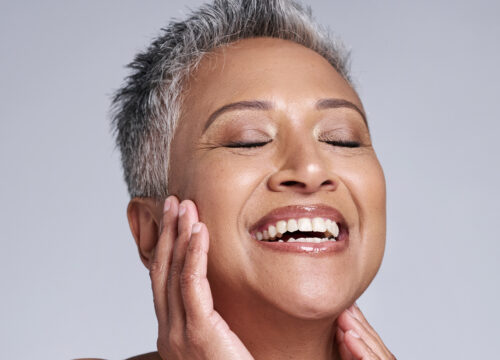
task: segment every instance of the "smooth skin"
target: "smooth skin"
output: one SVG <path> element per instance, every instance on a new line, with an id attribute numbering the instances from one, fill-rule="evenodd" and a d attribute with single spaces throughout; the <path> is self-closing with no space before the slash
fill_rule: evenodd
<path id="1" fill-rule="evenodd" d="M 187 85 L 182 114 L 172 143 L 169 188 L 170 197 L 163 203 L 156 199 L 133 198 L 128 207 L 129 222 L 143 262 L 150 272 L 158 325 L 158 354 L 147 354 L 142 358 L 185 359 L 389 359 L 394 358 L 354 303 L 370 283 L 380 267 L 385 245 L 385 178 L 372 146 L 368 128 L 363 118 L 364 110 L 356 93 L 325 59 L 316 53 L 293 42 L 267 38 L 243 40 L 213 52 L 204 58 Z M 349 228 L 349 248 L 333 256 L 315 256 L 300 254 L 277 254 L 259 247 L 249 233 L 249 227 L 271 210 L 286 205 L 308 205 L 319 203 L 334 207 L 342 213 Z M 259 101 L 263 106 L 250 108 L 238 107 L 220 114 L 207 126 L 208 116 L 225 105 L 241 101 L 248 102 Z M 339 99 L 355 106 L 318 107 L 318 103 L 325 99 Z"/>
<path id="2" fill-rule="evenodd" d="M 186 200 L 179 206 L 178 199 L 171 195 L 165 203 L 161 233 L 150 268 L 156 313 L 159 324 L 158 349 L 161 359 L 254 359 L 248 350 L 214 308 L 211 292 L 207 276 L 207 261 L 209 245 L 209 237 L 207 228 L 202 222 L 198 222 L 196 207 L 192 201 Z M 395 359 L 378 335 L 369 324 L 355 303 L 341 314 L 337 320 L 336 341 L 338 348 L 332 355 L 331 359 Z M 157 358 L 154 354 L 148 354 L 136 359 L 149 359 Z"/>

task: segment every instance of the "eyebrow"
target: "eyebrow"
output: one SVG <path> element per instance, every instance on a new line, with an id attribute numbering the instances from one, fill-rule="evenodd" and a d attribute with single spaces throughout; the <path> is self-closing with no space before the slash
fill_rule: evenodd
<path id="1" fill-rule="evenodd" d="M 273 107 L 271 103 L 267 101 L 251 100 L 253 101 L 241 101 L 228 104 L 221 107 L 212 113 L 209 117 L 204 127 L 203 132 L 206 131 L 209 126 L 215 121 L 217 117 L 226 112 L 237 110 L 269 110 Z"/>
<path id="2" fill-rule="evenodd" d="M 318 100 L 315 106 L 317 110 L 331 109 L 338 108 L 343 108 L 343 107 L 352 109 L 359 113 L 367 126 L 368 126 L 366 116 L 362 110 L 358 106 L 351 102 L 343 99 L 328 98 L 326 99 L 322 99 Z"/>
<path id="3" fill-rule="evenodd" d="M 203 130 L 204 133 L 208 128 L 216 119 L 218 117 L 224 113 L 237 110 L 261 110 L 259 111 L 271 110 L 273 107 L 272 103 L 267 101 L 252 100 L 250 101 L 240 101 L 224 105 L 216 110 L 208 117 Z M 341 108 L 349 108 L 354 110 L 360 114 L 367 126 L 367 118 L 361 109 L 353 103 L 343 99 L 328 98 L 326 99 L 321 99 L 316 102 L 315 107 L 318 110 Z"/>

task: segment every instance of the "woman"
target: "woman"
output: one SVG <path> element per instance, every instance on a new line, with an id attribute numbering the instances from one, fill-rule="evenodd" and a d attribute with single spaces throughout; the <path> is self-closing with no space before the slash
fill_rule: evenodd
<path id="1" fill-rule="evenodd" d="M 385 242 L 385 179 L 371 142 L 363 106 L 349 80 L 345 56 L 323 30 L 314 24 L 309 13 L 293 0 L 217 0 L 194 11 L 188 19 L 170 24 L 145 52 L 138 55 L 131 65 L 133 73 L 114 99 L 114 123 L 131 200 L 128 207 L 128 219 L 143 262 L 150 272 L 158 325 L 158 352 L 142 355 L 133 359 L 394 359 L 354 302 L 372 281 L 382 261 Z"/>

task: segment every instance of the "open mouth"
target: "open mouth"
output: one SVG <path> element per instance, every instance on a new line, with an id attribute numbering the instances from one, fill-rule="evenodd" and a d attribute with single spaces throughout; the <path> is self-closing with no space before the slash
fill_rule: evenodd
<path id="1" fill-rule="evenodd" d="M 327 218 L 316 217 L 314 218 L 304 218 L 281 220 L 264 228 L 259 231 L 254 232 L 254 236 L 257 240 L 265 242 L 298 242 L 313 243 L 334 242 L 338 240 L 341 227 L 337 222 Z"/>
<path id="2" fill-rule="evenodd" d="M 302 204 L 300 205 L 289 205 L 273 209 L 255 223 L 249 229 L 250 236 L 265 249 L 286 253 L 327 254 L 338 254 L 342 252 L 348 247 L 349 239 L 349 230 L 345 219 L 339 210 L 325 204 Z"/>

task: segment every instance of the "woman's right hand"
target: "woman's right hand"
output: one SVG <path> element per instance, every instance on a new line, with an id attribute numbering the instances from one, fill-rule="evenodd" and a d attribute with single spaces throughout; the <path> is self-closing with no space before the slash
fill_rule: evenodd
<path id="1" fill-rule="evenodd" d="M 180 204 L 175 196 L 169 196 L 165 202 L 159 238 L 149 270 L 152 283 L 155 310 L 158 321 L 158 334 L 157 345 L 160 356 L 165 360 L 188 359 L 226 359 L 236 360 L 253 358 L 244 345 L 224 320 L 214 309 L 212 296 L 207 277 L 207 257 L 209 245 L 209 235 L 206 226 L 198 220 L 198 214 L 195 204 L 187 199 Z"/>

